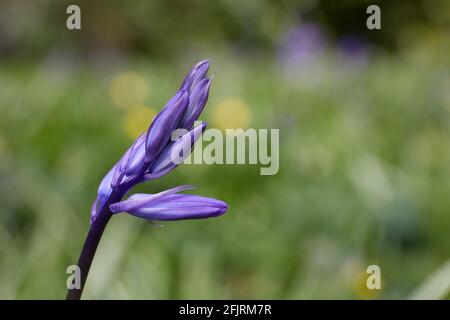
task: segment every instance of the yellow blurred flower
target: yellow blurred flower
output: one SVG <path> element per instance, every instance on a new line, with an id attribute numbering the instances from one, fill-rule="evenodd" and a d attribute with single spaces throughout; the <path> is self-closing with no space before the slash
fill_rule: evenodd
<path id="1" fill-rule="evenodd" d="M 110 84 L 109 91 L 110 97 L 112 102 L 117 106 L 123 108 L 127 108 L 132 107 L 138 105 L 142 105 L 147 97 L 148 93 L 148 85 L 146 81 L 142 76 L 135 72 L 124 72 L 116 75 L 112 80 Z"/>
<path id="2" fill-rule="evenodd" d="M 239 128 L 248 128 L 252 116 L 251 111 L 249 107 L 246 103 L 239 99 L 226 99 L 217 104 L 213 109 L 212 120 L 213 126 L 222 130 L 228 129 Z"/>
<path id="3" fill-rule="evenodd" d="M 147 130 L 153 119 L 157 113 L 154 109 L 144 106 L 140 106 L 136 107 L 133 107 L 128 110 L 124 118 L 123 123 L 123 129 L 127 136 L 131 138 L 131 139 L 135 139 L 138 135 Z"/>
<path id="4" fill-rule="evenodd" d="M 413 149 L 413 156 L 412 160 L 417 162 L 421 167 L 424 166 L 431 167 L 438 164 L 446 162 L 450 157 L 450 142 L 447 135 L 439 130 L 428 128 L 416 138 L 412 145 Z"/>

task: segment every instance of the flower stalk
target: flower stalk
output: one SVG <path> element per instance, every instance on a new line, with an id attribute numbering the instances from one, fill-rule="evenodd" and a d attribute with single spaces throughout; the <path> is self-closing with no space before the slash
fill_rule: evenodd
<path id="1" fill-rule="evenodd" d="M 77 265 L 80 271 L 80 288 L 68 289 L 66 300 L 79 300 L 81 298 L 94 256 L 106 226 L 112 216 L 112 212 L 109 210 L 109 206 L 105 206 L 97 219 L 91 224 L 78 260 Z M 111 195 L 110 202 L 112 203 L 120 200 L 123 196 L 123 194 L 116 193 Z"/>
<path id="2" fill-rule="evenodd" d="M 193 126 L 200 115 L 208 99 L 210 87 L 210 79 L 206 77 L 210 63 L 206 60 L 200 62 L 193 67 L 185 78 L 179 90 L 167 103 L 154 119 L 146 133 L 141 134 L 121 158 L 105 176 L 100 184 L 97 197 L 92 206 L 91 215 L 91 224 L 77 264 L 80 272 L 80 288 L 68 289 L 66 300 L 79 300 L 82 295 L 93 259 L 105 228 L 113 215 L 122 212 L 151 221 L 156 220 L 167 221 L 216 217 L 225 213 L 227 209 L 226 203 L 215 199 L 192 195 L 177 193 L 192 188 L 191 186 L 180 186 L 154 194 L 135 194 L 123 201 L 125 194 L 137 184 L 159 178 L 171 172 L 187 157 L 206 127 L 206 123 Z M 176 130 L 184 130 L 184 133 L 175 140 L 171 139 Z"/>

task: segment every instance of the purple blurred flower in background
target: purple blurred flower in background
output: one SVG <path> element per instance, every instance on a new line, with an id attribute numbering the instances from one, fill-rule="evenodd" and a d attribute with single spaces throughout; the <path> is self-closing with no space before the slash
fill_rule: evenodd
<path id="1" fill-rule="evenodd" d="M 355 34 L 346 34 L 338 40 L 336 48 L 340 61 L 344 63 L 348 67 L 359 67 L 367 65 L 368 61 L 370 57 L 370 49 L 369 44 L 366 39 L 362 37 Z"/>
<path id="2" fill-rule="evenodd" d="M 306 23 L 297 26 L 289 30 L 282 36 L 278 51 L 277 58 L 283 73 L 289 80 L 305 80 L 305 82 L 316 82 L 320 79 L 322 68 L 320 58 L 325 52 L 327 41 L 322 29 L 316 23 Z"/>
<path id="3" fill-rule="evenodd" d="M 288 31 L 283 37 L 280 48 L 279 54 L 279 58 L 283 63 L 300 65 L 304 64 L 313 59 L 325 49 L 326 41 L 320 27 L 313 23 L 307 23 L 309 24 L 300 25 Z"/>
<path id="4" fill-rule="evenodd" d="M 91 226 L 78 262 L 78 266 L 81 271 L 81 289 L 69 289 L 67 299 L 80 299 L 90 266 L 105 226 L 114 213 L 123 212 L 150 220 L 173 220 L 194 219 L 214 217 L 224 214 L 228 206 L 220 200 L 193 195 L 177 194 L 177 192 L 193 188 L 189 186 L 181 186 L 155 194 L 133 194 L 127 200 L 121 201 L 124 195 L 134 186 L 139 183 L 159 178 L 169 173 L 180 164 L 189 155 L 198 139 L 205 129 L 207 123 L 202 123 L 193 127 L 204 108 L 208 99 L 210 87 L 210 80 L 207 76 L 210 63 L 206 60 L 198 63 L 192 68 L 183 81 L 178 91 L 167 103 L 154 119 L 147 131 L 139 136 L 116 164 L 109 171 L 100 183 L 97 197 L 92 206 L 91 213 Z M 181 132 L 172 142 L 174 135 Z"/>

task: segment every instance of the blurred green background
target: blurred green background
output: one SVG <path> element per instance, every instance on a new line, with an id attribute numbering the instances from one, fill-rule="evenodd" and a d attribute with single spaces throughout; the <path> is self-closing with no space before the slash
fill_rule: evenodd
<path id="1" fill-rule="evenodd" d="M 1 1 L 0 12 L 0 299 L 62 299 L 66 292 L 67 265 L 75 264 L 89 226 L 89 211 L 101 179 L 174 92 L 193 63 L 210 57 L 214 78 L 209 102 L 201 118 L 214 128 L 280 128 L 280 172 L 274 176 L 259 176 L 259 166 L 239 165 L 184 165 L 160 180 L 139 186 L 136 190 L 151 193 L 182 184 L 198 185 L 196 193 L 221 199 L 229 203 L 229 213 L 217 219 L 165 223 L 162 229 L 125 214 L 115 216 L 108 226 L 98 250 L 85 290 L 84 298 L 146 299 L 199 298 L 329 299 L 449 298 L 450 280 L 450 62 L 450 5 L 448 1 L 245 1 L 229 0 L 207 1 Z M 66 29 L 66 6 L 77 3 L 81 8 L 82 31 L 71 31 Z M 369 291 L 365 286 L 367 265 L 379 264 L 382 276 L 382 290 Z M 366 30 L 366 6 L 376 3 L 381 6 L 382 30 Z"/>

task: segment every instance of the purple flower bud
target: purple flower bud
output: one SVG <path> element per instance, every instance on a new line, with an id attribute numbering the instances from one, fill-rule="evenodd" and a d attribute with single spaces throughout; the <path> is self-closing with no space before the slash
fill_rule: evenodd
<path id="1" fill-rule="evenodd" d="M 185 113 L 188 103 L 188 92 L 185 90 L 180 91 L 172 98 L 155 118 L 149 128 L 146 136 L 145 147 L 146 151 L 145 158 L 145 162 L 148 164 L 155 159 L 167 144 L 173 131 L 177 128 L 184 113 Z"/>
<path id="2" fill-rule="evenodd" d="M 117 166 L 115 165 L 105 176 L 99 185 L 98 194 L 101 197 L 107 197 L 111 194 L 112 190 L 111 186 L 112 182 Z"/>
<path id="3" fill-rule="evenodd" d="M 151 165 L 150 168 L 144 176 L 144 180 L 151 180 L 167 174 L 184 161 L 190 154 L 194 147 L 196 142 L 201 136 L 206 127 L 206 122 L 204 122 L 185 133 L 175 141 L 168 145 L 158 157 Z"/>
<path id="4" fill-rule="evenodd" d="M 129 155 L 126 162 L 123 162 L 121 168 L 126 175 L 130 175 L 139 172 L 141 169 L 143 161 L 144 160 L 146 151 L 145 146 L 145 140 L 146 134 L 141 134 L 136 140 L 133 144 L 129 151 Z"/>
<path id="5" fill-rule="evenodd" d="M 196 219 L 214 217 L 224 214 L 227 209 L 226 203 L 215 199 L 193 195 L 177 194 L 177 192 L 194 188 L 191 186 L 180 186 L 155 194 L 137 194 L 133 195 L 127 200 L 116 203 L 110 205 L 110 209 L 113 213 L 124 212 L 149 220 L 157 220 L 164 221 L 190 219 Z"/>
<path id="6" fill-rule="evenodd" d="M 207 78 L 204 78 L 193 86 L 189 94 L 189 103 L 186 111 L 180 123 L 179 127 L 181 128 L 190 129 L 198 118 L 203 110 L 207 102 L 209 95 L 210 85 L 211 81 Z"/>
<path id="7" fill-rule="evenodd" d="M 146 164 L 144 160 L 146 152 L 145 145 L 145 141 L 146 135 L 142 133 L 134 142 L 132 145 L 122 157 L 116 166 L 118 170 L 115 170 L 114 176 L 112 180 L 112 187 L 117 188 L 122 182 L 126 182 L 142 172 Z M 125 176 L 125 181 L 122 180 Z"/>
<path id="8" fill-rule="evenodd" d="M 98 195 L 92 206 L 91 211 L 91 223 L 95 220 L 100 210 L 104 205 L 108 199 L 112 192 L 112 181 L 116 171 L 117 171 L 117 165 L 115 165 L 105 176 L 101 182 L 98 191 Z"/>
<path id="9" fill-rule="evenodd" d="M 209 69 L 209 61 L 207 60 L 203 60 L 194 65 L 188 74 L 183 81 L 180 90 L 190 90 L 200 81 L 205 78 L 207 73 Z"/>

